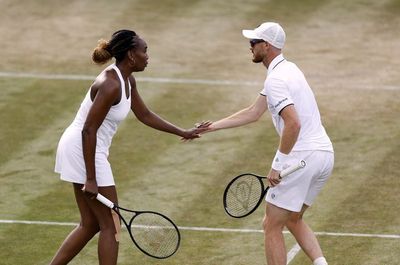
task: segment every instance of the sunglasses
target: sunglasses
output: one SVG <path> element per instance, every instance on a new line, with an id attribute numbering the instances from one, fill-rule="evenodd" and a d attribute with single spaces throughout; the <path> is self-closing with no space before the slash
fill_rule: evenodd
<path id="1" fill-rule="evenodd" d="M 262 39 L 252 39 L 248 42 L 250 42 L 250 46 L 253 48 L 257 43 L 266 42 Z"/>

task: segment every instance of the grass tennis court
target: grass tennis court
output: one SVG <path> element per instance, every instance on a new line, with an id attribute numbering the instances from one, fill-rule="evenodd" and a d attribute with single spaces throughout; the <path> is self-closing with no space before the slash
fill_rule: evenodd
<path id="1" fill-rule="evenodd" d="M 261 90 L 266 69 L 252 63 L 247 40 L 242 37 L 241 29 L 254 27 L 267 20 L 278 20 L 286 30 L 287 38 L 284 55 L 302 69 L 315 93 L 324 123 L 335 149 L 335 170 L 324 190 L 305 218 L 315 231 L 330 265 L 396 265 L 400 263 L 400 141 L 400 61 L 400 15 L 400 2 L 396 0 L 318 1 L 273 0 L 225 1 L 200 0 L 130 1 L 36 1 L 2 0 L 0 4 L 0 32 L 2 39 L 0 70 L 0 203 L 0 264 L 48 264 L 58 247 L 79 220 L 71 185 L 60 181 L 53 171 L 56 146 L 64 128 L 71 122 L 94 76 L 103 69 L 90 63 L 90 54 L 98 40 L 121 28 L 133 29 L 148 42 L 150 56 L 149 65 L 145 72 L 137 74 L 139 91 L 150 108 L 165 118 L 183 127 L 192 127 L 195 122 L 223 117 L 250 104 Z M 120 127 L 110 151 L 110 158 L 116 180 L 120 204 L 130 208 L 160 211 L 170 217 L 181 227 L 182 245 L 173 257 L 161 261 L 148 258 L 133 246 L 125 232 L 120 245 L 119 264 L 241 265 L 248 264 L 265 264 L 261 226 L 263 206 L 250 216 L 242 220 L 229 219 L 222 209 L 222 193 L 229 180 L 240 173 L 248 171 L 265 175 L 279 140 L 267 113 L 258 123 L 234 130 L 220 131 L 189 143 L 181 143 L 178 137 L 158 132 L 143 125 L 131 115 Z M 97 241 L 93 240 L 70 264 L 97 264 Z M 311 264 L 302 251 L 295 251 L 290 265 Z M 295 249 L 295 241 L 289 234 L 285 234 L 287 250 Z"/>

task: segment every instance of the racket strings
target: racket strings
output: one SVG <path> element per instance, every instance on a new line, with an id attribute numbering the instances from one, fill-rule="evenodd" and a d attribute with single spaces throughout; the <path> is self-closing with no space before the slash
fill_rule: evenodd
<path id="1" fill-rule="evenodd" d="M 233 216 L 238 217 L 244 216 L 251 212 L 258 204 L 262 195 L 263 191 L 263 185 L 260 179 L 254 176 L 250 175 L 243 175 L 232 182 L 226 191 L 225 204 L 226 211 Z"/>
<path id="2" fill-rule="evenodd" d="M 136 216 L 133 220 L 131 226 L 131 232 L 135 241 L 140 248 L 151 255 L 158 257 L 167 257 L 173 254 L 177 250 L 179 243 L 179 236 L 178 232 L 173 224 L 167 219 L 160 215 L 153 213 L 144 213 Z"/>

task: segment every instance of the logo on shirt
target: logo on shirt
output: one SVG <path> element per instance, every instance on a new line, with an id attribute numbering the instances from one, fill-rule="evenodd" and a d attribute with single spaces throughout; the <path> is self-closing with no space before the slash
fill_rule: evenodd
<path id="1" fill-rule="evenodd" d="M 288 98 L 285 98 L 281 100 L 275 105 L 274 104 L 274 108 L 276 108 L 284 102 L 288 100 Z"/>

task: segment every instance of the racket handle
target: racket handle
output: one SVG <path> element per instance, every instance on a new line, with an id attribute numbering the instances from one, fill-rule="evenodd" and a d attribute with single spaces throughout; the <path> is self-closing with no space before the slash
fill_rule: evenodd
<path id="1" fill-rule="evenodd" d="M 98 193 L 96 197 L 96 199 L 106 206 L 112 209 L 113 207 L 114 209 L 114 203 L 99 193 Z"/>
<path id="2" fill-rule="evenodd" d="M 303 160 L 300 161 L 296 164 L 292 165 L 289 167 L 281 171 L 280 175 L 282 178 L 292 173 L 293 173 L 293 172 L 305 167 L 306 166 L 306 162 Z"/>

